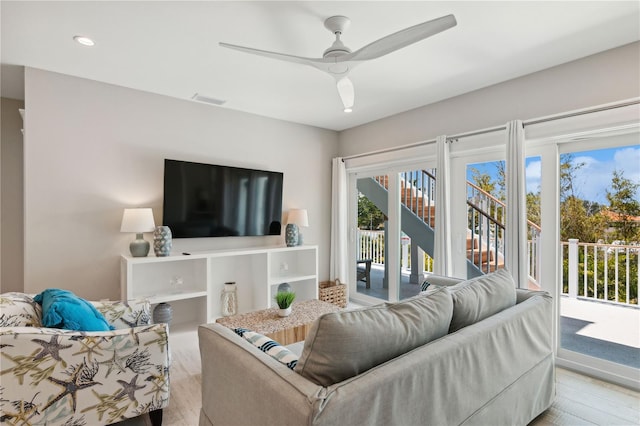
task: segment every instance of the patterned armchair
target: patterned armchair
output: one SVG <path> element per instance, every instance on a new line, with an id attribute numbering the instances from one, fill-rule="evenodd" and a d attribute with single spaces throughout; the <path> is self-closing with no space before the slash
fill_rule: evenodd
<path id="1" fill-rule="evenodd" d="M 95 332 L 74 331 L 41 327 L 42 310 L 31 296 L 20 293 L 0 294 L 0 424 L 27 425 L 35 424 L 81 426 L 109 424 L 149 412 L 153 425 L 162 423 L 162 410 L 169 403 L 169 358 L 167 324 L 151 324 L 149 301 L 109 302 L 91 302 L 116 329 L 111 331 Z"/>

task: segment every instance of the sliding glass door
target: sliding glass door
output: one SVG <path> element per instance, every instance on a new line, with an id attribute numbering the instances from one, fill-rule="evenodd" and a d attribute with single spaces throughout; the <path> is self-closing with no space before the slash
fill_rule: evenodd
<path id="1" fill-rule="evenodd" d="M 638 283 L 640 279 L 640 149 L 638 132 L 564 144 L 559 147 L 559 160 L 560 189 L 558 199 L 560 215 L 559 221 L 561 258 L 560 272 L 559 341 L 559 354 L 562 358 L 614 374 L 640 379 L 640 313 L 638 301 Z"/>
<path id="2" fill-rule="evenodd" d="M 636 388 L 640 387 L 640 312 L 638 301 L 640 234 L 640 191 L 640 151 L 637 112 L 622 107 L 619 111 L 608 111 L 532 125 L 527 129 L 527 152 L 540 157 L 540 189 L 538 207 L 541 232 L 539 251 L 538 283 L 541 288 L 553 294 L 555 299 L 554 329 L 557 352 L 557 365 L 577 370 L 600 378 Z"/>
<path id="3" fill-rule="evenodd" d="M 355 256 L 352 265 L 352 274 L 357 284 L 351 287 L 353 296 L 367 302 L 373 303 L 380 300 L 394 301 L 413 296 L 419 293 L 426 274 L 432 271 L 433 263 L 433 248 L 435 221 L 435 170 L 415 166 L 411 167 L 390 168 L 352 173 L 350 178 L 352 183 L 351 187 L 353 238 L 352 245 Z"/>
<path id="4" fill-rule="evenodd" d="M 554 296 L 554 343 L 559 364 L 632 387 L 640 387 L 640 312 L 638 285 L 640 281 L 640 137 L 637 104 L 629 103 L 588 113 L 576 112 L 560 118 L 542 119 L 525 125 L 525 162 L 527 233 L 527 288 L 545 290 Z M 426 143 L 418 148 L 408 148 L 357 159 L 348 167 L 350 191 L 351 298 L 369 303 L 398 300 L 417 293 L 422 278 L 431 271 L 435 229 L 436 194 L 435 145 Z M 506 131 L 496 128 L 448 140 L 450 201 L 448 219 L 451 230 L 452 275 L 461 278 L 477 276 L 506 266 L 509 260 L 505 256 L 508 208 L 505 183 Z M 409 163 L 413 152 L 419 151 L 428 161 Z"/>
<path id="5" fill-rule="evenodd" d="M 356 281 L 356 290 L 359 294 L 384 300 L 389 300 L 389 264 L 387 254 L 387 248 L 389 224 L 388 217 L 388 190 L 389 178 L 387 174 L 379 174 L 372 176 L 356 176 L 357 219 L 356 236 L 356 262 L 351 266 L 355 269 Z"/>

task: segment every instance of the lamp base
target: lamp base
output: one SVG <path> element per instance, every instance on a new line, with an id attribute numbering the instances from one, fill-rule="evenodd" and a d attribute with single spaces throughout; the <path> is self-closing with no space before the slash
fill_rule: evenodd
<path id="1" fill-rule="evenodd" d="M 150 248 L 150 243 L 143 239 L 143 233 L 136 233 L 136 239 L 130 243 L 130 252 L 133 257 L 145 257 L 148 255 Z"/>

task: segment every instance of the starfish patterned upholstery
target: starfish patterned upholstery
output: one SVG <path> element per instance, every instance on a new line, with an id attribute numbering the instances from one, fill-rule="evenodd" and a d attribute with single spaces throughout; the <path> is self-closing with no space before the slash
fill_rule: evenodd
<path id="1" fill-rule="evenodd" d="M 42 310 L 31 296 L 21 293 L 5 293 L 0 295 L 0 424 L 15 425 L 106 425 L 146 413 L 151 413 L 152 423 L 161 423 L 161 410 L 169 403 L 169 369 L 170 361 L 167 324 L 152 324 L 149 301 L 143 300 L 120 302 L 102 301 L 92 303 L 116 329 L 111 331 L 91 332 L 75 331 L 41 327 Z"/>

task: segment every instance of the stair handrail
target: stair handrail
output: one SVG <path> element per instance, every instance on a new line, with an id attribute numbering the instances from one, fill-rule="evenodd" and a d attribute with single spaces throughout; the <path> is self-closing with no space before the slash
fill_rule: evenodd
<path id="1" fill-rule="evenodd" d="M 540 266 L 539 245 L 540 241 L 539 237 L 542 231 L 540 226 L 528 219 L 527 220 L 527 227 L 530 233 L 530 238 L 528 242 L 528 263 L 527 267 L 530 282 L 537 285 L 539 281 Z M 467 185 L 475 189 L 479 195 L 488 199 L 503 209 L 507 208 L 506 204 L 489 193 L 471 182 L 467 180 Z M 467 199 L 467 204 L 474 210 L 496 224 L 503 230 L 505 229 L 504 225 L 496 221 L 491 214 L 484 211 L 478 206 Z M 500 251 L 504 256 L 503 248 L 499 247 L 500 242 L 496 235 L 494 235 L 494 242 L 496 255 Z M 480 236 L 480 245 L 482 242 L 482 236 Z M 473 250 L 472 248 L 472 259 L 474 259 Z M 487 242 L 491 238 L 487 235 Z M 481 265 L 476 265 L 481 269 Z"/>
<path id="2" fill-rule="evenodd" d="M 431 223 L 431 198 L 426 197 L 426 192 L 431 194 L 436 177 L 435 173 L 425 169 L 419 169 L 427 178 L 421 178 L 421 187 L 417 187 L 412 178 L 414 172 L 410 172 L 410 179 L 406 179 L 406 172 L 403 178 L 405 184 L 404 188 L 415 189 L 415 197 L 413 189 L 408 195 L 404 190 L 400 202 L 427 225 L 432 228 Z M 500 219 L 472 201 L 468 198 L 466 203 L 469 207 L 487 220 L 486 238 L 482 237 L 482 221 L 478 221 L 479 227 L 478 231 L 480 256 L 482 249 L 482 240 L 486 239 L 489 246 L 493 245 L 495 260 L 495 267 L 498 268 L 498 253 L 504 255 L 502 241 L 497 230 L 504 232 L 505 226 Z M 530 231 L 529 252 L 530 261 L 528 266 L 530 279 L 536 282 L 539 271 L 538 246 L 541 227 L 527 218 L 527 224 Z M 467 187 L 474 189 L 476 195 L 487 200 L 496 206 L 496 213 L 500 208 L 504 212 L 507 207 L 505 203 L 473 183 L 467 180 Z M 388 190 L 388 178 L 386 175 L 373 178 L 383 187 Z M 414 199 L 418 199 L 418 191 L 422 199 L 422 214 L 418 214 L 418 204 L 416 201 L 416 212 L 413 208 Z M 428 204 L 428 219 L 425 220 L 425 204 Z M 496 227 L 492 237 L 489 222 Z M 475 258 L 473 246 L 471 252 L 472 259 Z M 473 224 L 471 228 L 475 227 L 475 219 L 472 217 Z M 478 269 L 482 270 L 482 264 L 477 264 Z M 476 229 L 471 229 L 471 233 L 475 233 Z M 490 239 L 494 240 L 492 245 Z M 425 181 L 429 183 L 425 186 Z"/>
<path id="3" fill-rule="evenodd" d="M 506 204 L 499 199 L 495 197 L 491 194 L 481 188 L 473 183 L 467 180 L 467 185 L 477 190 L 483 196 L 500 205 L 501 207 L 506 209 Z M 528 219 L 527 220 L 527 224 L 531 227 L 535 229 L 539 234 L 541 231 L 541 227 L 535 223 Z M 489 213 L 479 210 L 484 214 L 489 215 Z"/>

